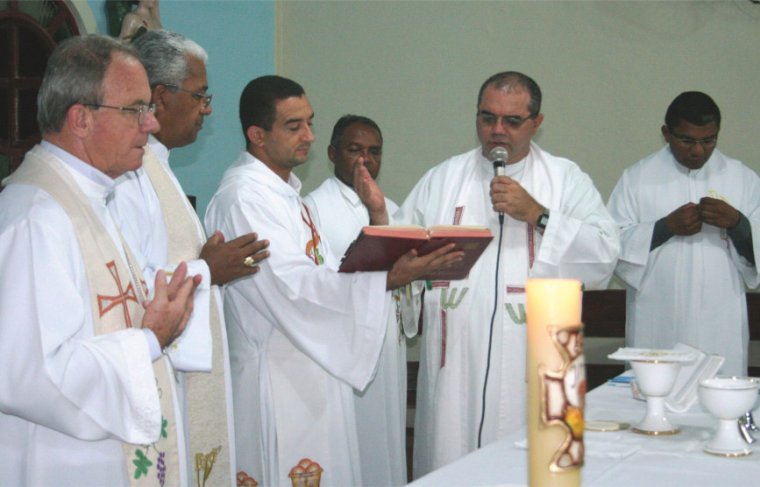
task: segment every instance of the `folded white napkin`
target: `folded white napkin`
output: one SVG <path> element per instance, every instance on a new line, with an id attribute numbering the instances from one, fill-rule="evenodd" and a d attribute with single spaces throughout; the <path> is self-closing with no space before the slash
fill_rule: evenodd
<path id="1" fill-rule="evenodd" d="M 607 357 L 614 360 L 633 361 L 651 361 L 672 362 L 687 363 L 695 361 L 699 357 L 698 350 L 694 349 L 689 350 L 683 349 L 654 349 L 626 348 L 624 347 L 609 355 Z"/>

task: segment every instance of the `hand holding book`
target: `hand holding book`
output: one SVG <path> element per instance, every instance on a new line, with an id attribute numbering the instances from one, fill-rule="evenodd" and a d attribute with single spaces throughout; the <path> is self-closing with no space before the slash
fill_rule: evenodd
<path id="1" fill-rule="evenodd" d="M 418 265 L 430 265 L 413 279 L 456 280 L 465 278 L 471 268 L 493 238 L 491 231 L 484 227 L 458 226 L 437 226 L 428 230 L 419 226 L 368 226 L 363 228 L 356 240 L 349 248 L 342 260 L 339 271 L 344 272 L 391 270 L 396 262 L 414 248 L 418 258 L 427 255 L 452 243 L 455 251 L 461 252 L 461 258 L 452 257 L 442 262 L 437 259 L 451 250 L 447 250 L 441 255 L 436 254 L 429 262 L 419 262 Z"/>
<path id="2" fill-rule="evenodd" d="M 413 249 L 400 257 L 393 265 L 388 273 L 387 280 L 387 289 L 392 290 L 403 286 L 428 274 L 438 271 L 444 271 L 462 260 L 465 254 L 460 250 L 455 250 L 456 245 L 453 243 L 449 243 L 423 256 L 419 256 L 417 250 Z"/>

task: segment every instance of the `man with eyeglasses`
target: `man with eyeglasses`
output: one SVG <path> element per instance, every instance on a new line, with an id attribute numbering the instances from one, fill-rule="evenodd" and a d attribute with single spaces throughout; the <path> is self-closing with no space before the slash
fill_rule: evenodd
<path id="1" fill-rule="evenodd" d="M 668 107 L 661 130 L 667 144 L 660 150 L 626 169 L 611 195 L 607 206 L 621 229 L 622 250 L 616 273 L 626 284 L 627 296 L 626 343 L 638 347 L 669 348 L 680 342 L 725 357 L 722 373 L 732 375 L 747 375 L 748 329 L 745 286 L 756 288 L 760 281 L 755 261 L 758 239 L 752 236 L 760 223 L 760 180 L 754 171 L 716 149 L 721 120 L 720 109 L 709 96 L 700 92 L 684 92 L 677 96 Z"/>
<path id="2" fill-rule="evenodd" d="M 573 278 L 582 281 L 587 289 L 604 288 L 611 277 L 619 250 L 618 231 L 589 177 L 572 161 L 549 154 L 532 141 L 542 123 L 540 87 L 530 77 L 518 72 L 497 73 L 483 83 L 478 95 L 475 121 L 480 147 L 451 158 L 426 172 L 393 218 L 402 223 L 416 223 L 426 227 L 439 224 L 488 226 L 496 236 L 464 281 L 425 282 L 420 368 L 418 383 L 413 466 L 415 478 L 448 463 L 525 425 L 527 402 L 526 379 L 525 281 L 530 277 Z M 489 155 L 497 147 L 507 151 L 505 175 L 495 177 Z M 499 215 L 504 214 L 502 232 Z"/>
<path id="3" fill-rule="evenodd" d="M 118 185 L 111 206 L 118 219 L 125 238 L 135 250 L 145 274 L 151 276 L 161 269 L 170 271 L 184 259 L 192 270 L 204 276 L 204 283 L 195 294 L 195 311 L 186 331 L 167 352 L 177 373 L 182 408 L 187 414 L 188 474 L 194 479 L 199 474 L 214 486 L 235 483 L 234 428 L 232 420 L 232 394 L 229 380 L 229 359 L 219 286 L 236 279 L 257 273 L 259 262 L 267 257 L 267 241 L 258 241 L 256 234 L 248 234 L 227 242 L 219 231 L 208 240 L 201 224 L 169 164 L 170 150 L 191 144 L 196 140 L 204 120 L 212 111 L 206 71 L 207 54 L 201 46 L 179 34 L 162 30 L 150 30 L 135 40 L 134 46 L 147 72 L 160 129 L 149 137 L 142 167 L 123 176 Z M 197 455 L 214 456 L 214 462 L 199 470 L 194 460 Z"/>
<path id="4" fill-rule="evenodd" d="M 150 90 L 145 70 L 132 49 L 111 38 L 94 35 L 67 39 L 50 56 L 38 97 L 38 122 L 44 140 L 27 153 L 21 167 L 4 182 L 5 188 L 0 195 L 0 449 L 0 482 L 4 485 L 72 486 L 87 485 L 186 485 L 180 410 L 168 359 L 162 353 L 182 332 L 193 309 L 192 295 L 201 278 L 188 274 L 186 263 L 179 264 L 167 286 L 167 275 L 160 271 L 151 282 L 142 275 L 129 246 L 123 242 L 106 204 L 112 195 L 117 177 L 140 166 L 148 135 L 160 128 L 149 106 Z M 148 297 L 146 282 L 152 283 L 153 293 Z"/>

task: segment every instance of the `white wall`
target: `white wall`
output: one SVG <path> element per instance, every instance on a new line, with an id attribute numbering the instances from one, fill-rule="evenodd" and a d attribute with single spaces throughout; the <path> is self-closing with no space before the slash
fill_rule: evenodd
<path id="1" fill-rule="evenodd" d="M 533 77 L 543 89 L 545 121 L 536 141 L 548 151 L 574 159 L 593 179 L 606 199 L 624 168 L 662 146 L 659 130 L 668 104 L 678 93 L 688 90 L 702 90 L 714 97 L 724 114 L 719 149 L 760 171 L 757 136 L 760 115 L 760 6 L 744 0 L 715 2 L 523 1 L 519 2 L 443 1 L 292 1 L 275 3 L 275 63 L 277 72 L 302 83 L 315 109 L 317 137 L 310 162 L 296 171 L 305 182 L 304 195 L 332 172 L 325 150 L 335 120 L 344 113 L 357 113 L 373 117 L 385 134 L 384 163 L 380 183 L 390 197 L 400 202 L 425 170 L 446 157 L 466 151 L 477 144 L 474 128 L 477 90 L 489 75 L 502 70 L 519 70 Z"/>

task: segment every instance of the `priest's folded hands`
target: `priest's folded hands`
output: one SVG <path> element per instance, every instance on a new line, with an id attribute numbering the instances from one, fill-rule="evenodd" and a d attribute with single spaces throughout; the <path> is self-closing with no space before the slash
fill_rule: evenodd
<path id="1" fill-rule="evenodd" d="M 155 293 L 153 299 L 144 301 L 145 313 L 143 317 L 142 326 L 153 331 L 162 349 L 171 344 L 175 339 L 181 335 L 192 313 L 193 307 L 193 294 L 203 278 L 199 275 L 187 276 L 187 264 L 183 261 L 172 274 L 171 278 L 168 283 L 163 270 L 158 272 L 155 279 Z"/>

